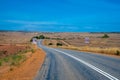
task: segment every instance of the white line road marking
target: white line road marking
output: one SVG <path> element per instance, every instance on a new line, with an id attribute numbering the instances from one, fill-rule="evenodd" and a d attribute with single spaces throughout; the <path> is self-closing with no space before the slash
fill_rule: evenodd
<path id="1" fill-rule="evenodd" d="M 106 72 L 105 72 L 102 70 L 84 61 L 80 59 L 69 54 L 65 52 L 55 49 L 51 48 L 52 49 L 58 52 L 60 52 L 78 61 L 86 65 L 96 71 L 105 76 L 111 80 L 120 80 L 115 77 L 111 75 Z"/>

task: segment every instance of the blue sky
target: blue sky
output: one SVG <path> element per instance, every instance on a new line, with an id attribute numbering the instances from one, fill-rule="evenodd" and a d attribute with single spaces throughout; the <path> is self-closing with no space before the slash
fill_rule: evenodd
<path id="1" fill-rule="evenodd" d="M 11 30 L 32 31 L 51 32 L 120 32 L 120 0 L 0 0 L 0 30 Z"/>

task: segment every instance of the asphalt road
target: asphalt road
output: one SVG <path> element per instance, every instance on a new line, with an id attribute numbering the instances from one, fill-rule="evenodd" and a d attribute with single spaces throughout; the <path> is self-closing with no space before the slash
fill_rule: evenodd
<path id="1" fill-rule="evenodd" d="M 103 55 L 97 54 L 93 54 L 82 52 L 72 50 L 60 49 L 49 48 L 42 45 L 40 40 L 38 43 L 39 48 L 40 47 L 45 51 L 47 55 L 44 63 L 41 69 L 42 70 L 39 70 L 37 75 L 36 76 L 34 80 L 120 80 L 120 58 L 116 58 L 110 57 Z"/>

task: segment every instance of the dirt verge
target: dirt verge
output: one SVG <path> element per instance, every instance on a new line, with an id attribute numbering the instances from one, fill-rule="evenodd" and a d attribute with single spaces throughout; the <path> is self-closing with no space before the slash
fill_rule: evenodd
<path id="1" fill-rule="evenodd" d="M 45 56 L 45 52 L 43 51 L 41 50 L 43 49 L 36 49 L 35 53 L 34 53 L 30 56 L 27 58 L 27 60 L 18 66 L 16 67 L 11 67 L 9 71 L 2 74 L 0 74 L 0 80 L 33 80 L 33 79 L 37 73 L 37 71 L 41 68 L 42 64 L 44 61 Z"/>

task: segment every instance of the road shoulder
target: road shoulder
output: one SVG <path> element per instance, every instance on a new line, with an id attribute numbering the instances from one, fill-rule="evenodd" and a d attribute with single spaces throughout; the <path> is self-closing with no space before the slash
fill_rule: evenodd
<path id="1" fill-rule="evenodd" d="M 37 73 L 37 72 L 41 67 L 44 61 L 46 55 L 44 51 L 42 49 L 38 49 L 38 47 L 35 52 L 30 56 L 29 55 L 29 59 L 28 57 L 27 60 L 23 62 L 23 63 L 16 67 L 13 67 L 13 69 L 7 72 L 2 74 L 0 77 L 1 80 L 33 80 L 33 79 Z"/>

